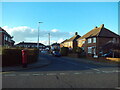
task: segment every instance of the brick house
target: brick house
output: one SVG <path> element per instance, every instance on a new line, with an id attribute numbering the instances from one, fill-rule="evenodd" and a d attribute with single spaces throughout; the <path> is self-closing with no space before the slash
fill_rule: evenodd
<path id="1" fill-rule="evenodd" d="M 22 41 L 24 42 L 21 42 L 15 45 L 17 47 L 32 48 L 37 48 L 37 43 L 26 42 Z M 39 43 L 39 47 L 40 49 L 44 49 L 45 47 L 45 45 L 41 43 Z"/>
<path id="2" fill-rule="evenodd" d="M 69 39 L 67 39 L 60 44 L 60 47 L 64 47 L 73 48 L 78 46 L 77 43 L 78 45 L 77 40 L 77 39 L 81 37 L 82 36 L 78 35 L 77 31 L 74 36 Z"/>
<path id="3" fill-rule="evenodd" d="M 120 36 L 116 34 L 103 26 L 105 25 L 103 23 L 100 27 L 96 27 L 81 37 L 77 39 L 78 43 L 78 47 L 82 47 L 86 53 L 87 56 L 95 56 L 93 55 L 98 56 L 99 56 L 100 52 L 101 52 L 101 48 L 107 43 L 111 41 L 115 41 L 113 42 L 118 43 L 120 42 Z"/>
<path id="4" fill-rule="evenodd" d="M 14 46 L 15 41 L 11 40 L 14 38 L 8 34 L 5 30 L 0 27 L 0 46 L 3 46 L 10 47 Z"/>

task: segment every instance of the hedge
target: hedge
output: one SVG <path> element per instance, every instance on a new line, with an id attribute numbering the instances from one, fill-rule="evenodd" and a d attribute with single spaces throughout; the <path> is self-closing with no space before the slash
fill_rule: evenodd
<path id="1" fill-rule="evenodd" d="M 63 56 L 67 56 L 69 52 L 69 48 L 67 47 L 62 47 L 60 50 L 61 55 Z"/>
<path id="2" fill-rule="evenodd" d="M 3 49 L 2 52 L 2 64 L 3 68 L 5 66 L 10 66 L 21 65 L 22 63 L 22 51 L 21 50 L 23 49 Z M 27 51 L 28 53 L 27 58 L 28 56 L 27 60 L 28 58 L 28 63 L 32 63 L 37 61 L 38 55 L 38 50 L 36 49 L 28 49 Z"/>

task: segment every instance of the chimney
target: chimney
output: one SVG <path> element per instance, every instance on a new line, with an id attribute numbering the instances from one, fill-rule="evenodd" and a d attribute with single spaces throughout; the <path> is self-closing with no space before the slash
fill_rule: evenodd
<path id="1" fill-rule="evenodd" d="M 104 24 L 103 24 L 99 27 L 104 28 Z"/>
<path id="2" fill-rule="evenodd" d="M 75 32 L 75 35 L 78 35 L 78 32 Z"/>
<path id="3" fill-rule="evenodd" d="M 96 25 L 95 28 L 98 28 Z"/>

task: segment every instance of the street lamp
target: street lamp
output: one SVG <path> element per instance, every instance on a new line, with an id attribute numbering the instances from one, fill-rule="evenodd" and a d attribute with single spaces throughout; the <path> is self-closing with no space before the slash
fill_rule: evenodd
<path id="1" fill-rule="evenodd" d="M 50 47 L 50 33 L 48 33 L 48 35 L 49 45 Z"/>
<path id="2" fill-rule="evenodd" d="M 49 50 L 50 52 L 50 33 L 48 33 L 48 38 Z"/>
<path id="3" fill-rule="evenodd" d="M 38 40 L 37 47 L 39 50 L 39 33 L 40 23 L 44 23 L 42 22 L 38 22 Z"/>

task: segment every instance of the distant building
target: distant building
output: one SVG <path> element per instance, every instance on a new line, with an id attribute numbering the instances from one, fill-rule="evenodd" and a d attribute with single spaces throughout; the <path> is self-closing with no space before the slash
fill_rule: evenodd
<path id="1" fill-rule="evenodd" d="M 51 46 L 51 50 L 60 50 L 60 44 L 58 43 L 53 43 Z"/>
<path id="2" fill-rule="evenodd" d="M 67 39 L 60 44 L 60 47 L 64 47 L 73 48 L 78 46 L 77 43 L 78 45 L 77 39 L 81 37 L 82 36 L 78 35 L 77 31 L 74 36 L 69 39 Z"/>
<path id="3" fill-rule="evenodd" d="M 18 47 L 31 48 L 37 48 L 37 43 L 25 42 L 21 42 L 17 44 L 14 46 Z M 39 47 L 40 49 L 44 49 L 45 47 L 45 45 L 41 43 L 39 43 Z"/>
<path id="4" fill-rule="evenodd" d="M 96 27 L 81 37 L 77 39 L 78 43 L 78 47 L 82 47 L 86 53 L 87 56 L 94 56 L 95 55 L 96 56 L 97 55 L 98 57 L 101 50 L 102 47 L 107 43 L 111 41 L 115 41 L 113 42 L 118 43 L 120 42 L 120 36 L 116 34 L 103 26 L 105 25 L 103 23 L 100 27 Z"/>
<path id="5" fill-rule="evenodd" d="M 11 40 L 14 38 L 8 34 L 5 30 L 0 27 L 0 46 L 3 46 L 10 47 L 14 46 L 15 41 Z"/>

